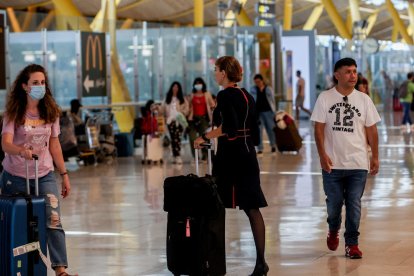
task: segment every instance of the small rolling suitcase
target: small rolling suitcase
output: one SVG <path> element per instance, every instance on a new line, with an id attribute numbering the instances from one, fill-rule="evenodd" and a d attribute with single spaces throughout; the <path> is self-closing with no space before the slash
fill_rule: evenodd
<path id="1" fill-rule="evenodd" d="M 298 131 L 294 122 L 293 122 L 289 124 L 286 124 L 286 128 L 282 129 L 276 125 L 274 129 L 276 141 L 277 149 L 278 147 L 279 152 L 285 152 L 294 151 L 299 152 L 299 151 L 302 146 L 302 139 Z"/>
<path id="2" fill-rule="evenodd" d="M 35 163 L 35 195 L 30 195 L 30 189 L 29 180 L 26 176 L 27 182 L 27 195 L 0 195 L 0 275 L 5 276 L 29 276 L 33 275 L 38 276 L 42 276 L 47 275 L 46 258 L 46 207 L 44 197 L 38 196 L 38 157 L 34 155 Z M 26 174 L 28 177 L 28 166 L 26 162 Z"/>
<path id="3" fill-rule="evenodd" d="M 153 135 L 147 134 L 149 135 L 143 135 L 142 142 L 143 140 L 143 149 L 142 164 L 146 164 L 145 163 L 149 164 L 153 163 L 155 164 L 159 162 L 161 165 L 163 162 L 163 141 L 160 136 L 159 138 L 157 135 Z"/>
<path id="4" fill-rule="evenodd" d="M 169 270 L 175 275 L 226 275 L 225 247 L 225 210 L 218 194 L 216 185 L 212 176 L 208 175 L 201 177 L 191 174 L 186 176 L 169 177 L 165 179 L 164 186 L 164 210 L 168 212 L 167 233 L 167 265 Z M 211 150 L 208 151 L 210 173 L 211 175 Z M 196 164 L 197 174 L 199 174 L 198 163 L 198 151 L 196 151 Z"/>

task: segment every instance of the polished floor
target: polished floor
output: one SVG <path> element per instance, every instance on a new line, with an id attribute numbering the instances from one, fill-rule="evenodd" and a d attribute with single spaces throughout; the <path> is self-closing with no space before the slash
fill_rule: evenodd
<path id="1" fill-rule="evenodd" d="M 262 186 L 270 207 L 262 209 L 266 225 L 266 255 L 270 270 L 268 275 L 293 276 L 307 275 L 334 276 L 346 275 L 355 276 L 403 276 L 414 275 L 414 194 L 413 185 L 414 151 L 414 132 L 402 132 L 399 125 L 401 114 L 382 114 L 383 120 L 378 126 L 380 139 L 380 173 L 375 177 L 369 177 L 363 199 L 360 245 L 364 255 L 362 260 L 345 259 L 342 235 L 339 249 L 335 253 L 326 249 L 326 210 L 318 157 L 310 123 L 304 119 L 300 123 L 300 132 L 304 139 L 304 145 L 299 154 L 271 154 L 268 149 L 260 159 Z M 186 174 L 194 171 L 194 165 L 190 162 L 188 143 L 184 148 L 184 165 L 174 165 L 167 161 L 164 165 L 143 166 L 139 155 L 128 158 L 120 158 L 112 164 L 101 164 L 97 166 L 79 166 L 74 163 L 67 163 L 70 173 L 72 185 L 72 195 L 63 201 L 63 222 L 66 230 L 70 270 L 82 276 L 103 275 L 171 275 L 166 266 L 166 214 L 163 210 L 163 179 L 167 176 Z M 227 276 L 249 275 L 253 270 L 255 259 L 254 243 L 247 218 L 242 211 L 228 210 L 226 220 Z"/>

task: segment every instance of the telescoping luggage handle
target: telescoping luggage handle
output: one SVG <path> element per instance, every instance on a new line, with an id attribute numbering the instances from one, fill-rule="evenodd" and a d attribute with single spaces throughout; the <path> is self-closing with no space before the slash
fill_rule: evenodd
<path id="1" fill-rule="evenodd" d="M 39 196 L 39 190 L 38 171 L 38 155 L 33 154 L 32 157 L 34 159 L 35 165 L 35 195 L 38 196 Z M 27 195 L 30 195 L 30 187 L 29 174 L 29 170 L 28 161 L 27 159 L 25 163 L 26 169 L 26 183 Z"/>
<path id="2" fill-rule="evenodd" d="M 42 260 L 46 267 L 51 267 L 51 262 L 47 259 L 46 255 L 41 251 L 40 241 L 36 241 L 14 248 L 13 249 L 13 255 L 14 257 L 32 252 L 37 250 Z M 35 195 L 39 197 L 39 191 L 38 170 L 38 155 L 33 154 L 32 157 L 34 159 L 35 165 Z M 27 195 L 30 195 L 30 188 L 29 171 L 28 160 L 25 161 L 26 171 L 26 181 Z"/>
<path id="3" fill-rule="evenodd" d="M 212 158 L 211 154 L 212 150 L 212 143 L 202 143 L 201 146 L 205 148 L 207 148 L 208 156 L 208 174 L 211 175 L 212 175 Z M 200 178 L 199 161 L 199 151 L 202 149 L 195 149 L 195 156 L 196 172 L 197 176 L 199 176 Z"/>

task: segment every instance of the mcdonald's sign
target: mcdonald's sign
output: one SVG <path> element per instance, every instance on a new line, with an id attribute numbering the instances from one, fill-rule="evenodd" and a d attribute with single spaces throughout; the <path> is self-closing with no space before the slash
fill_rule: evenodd
<path id="1" fill-rule="evenodd" d="M 5 26 L 6 28 L 5 21 L 5 14 L 1 13 L 0 13 L 0 89 L 6 89 L 6 71 L 5 54 L 6 56 L 5 47 Z"/>
<path id="2" fill-rule="evenodd" d="M 106 80 L 106 52 L 105 33 L 81 32 L 81 36 L 82 78 L 82 97 L 103 96 L 107 95 L 106 89 L 107 87 Z"/>

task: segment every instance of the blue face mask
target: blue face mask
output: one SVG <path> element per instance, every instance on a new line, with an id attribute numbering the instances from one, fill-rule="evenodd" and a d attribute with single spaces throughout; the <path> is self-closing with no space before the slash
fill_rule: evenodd
<path id="1" fill-rule="evenodd" d="M 39 100 L 43 99 L 44 96 L 46 92 L 46 89 L 44 85 L 41 85 L 37 86 L 31 86 L 31 90 L 29 94 L 31 98 L 35 100 Z"/>

